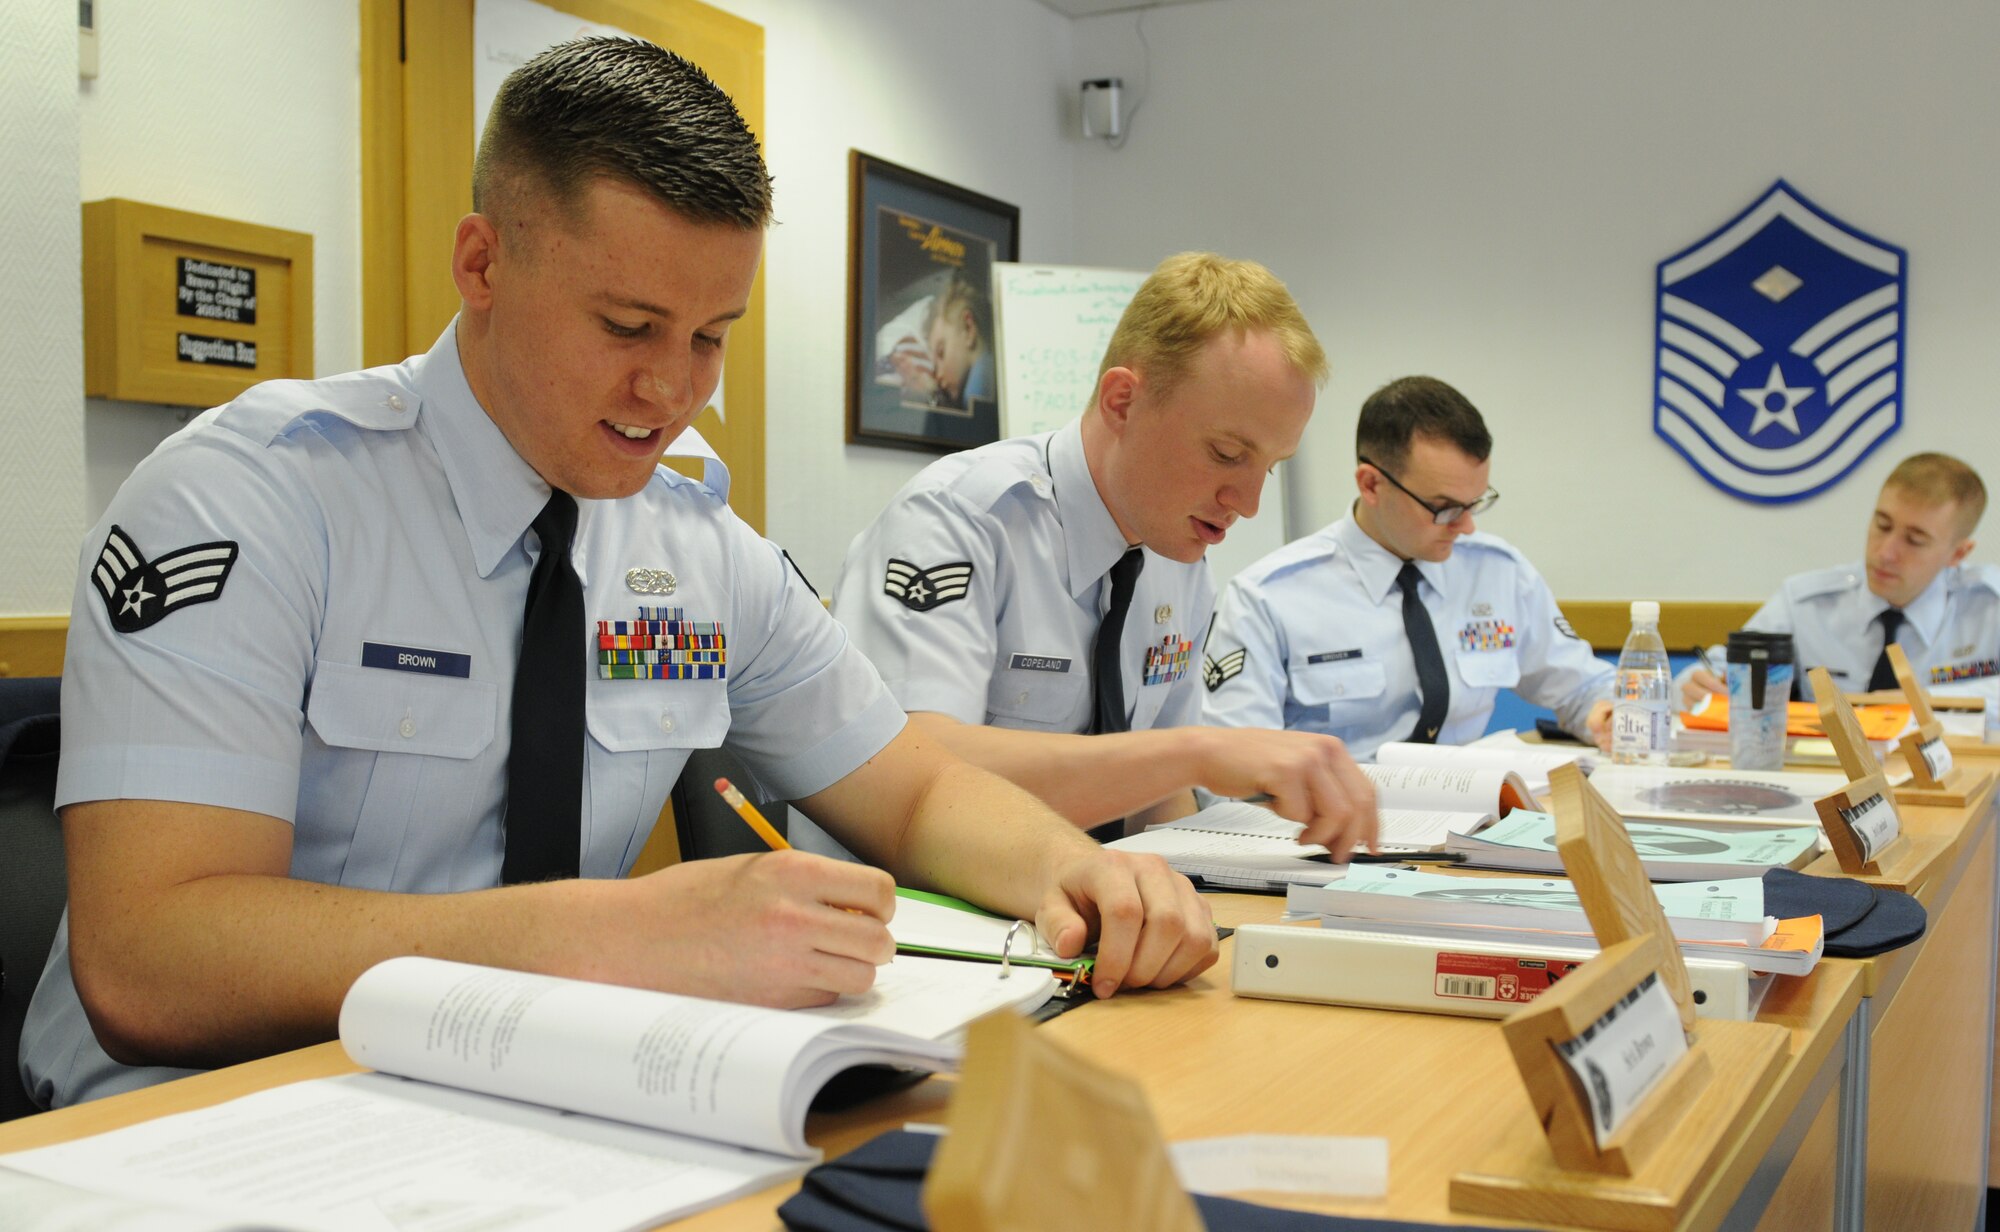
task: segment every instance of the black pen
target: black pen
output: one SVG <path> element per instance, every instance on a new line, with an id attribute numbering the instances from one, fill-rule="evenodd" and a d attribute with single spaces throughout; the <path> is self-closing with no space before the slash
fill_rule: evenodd
<path id="1" fill-rule="evenodd" d="M 1358 852 L 1350 853 L 1348 859 L 1349 863 L 1370 864 L 1413 864 L 1420 863 L 1443 864 L 1462 864 L 1469 858 L 1465 852 L 1441 852 L 1375 853 Z"/>

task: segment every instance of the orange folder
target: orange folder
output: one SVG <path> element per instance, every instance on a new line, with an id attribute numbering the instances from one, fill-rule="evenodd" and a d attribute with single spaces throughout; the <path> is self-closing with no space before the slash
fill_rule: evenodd
<path id="1" fill-rule="evenodd" d="M 1854 708 L 1864 737 L 1872 741 L 1894 740 L 1909 725 L 1912 711 L 1908 705 L 1869 705 Z M 1826 735 L 1820 723 L 1816 703 L 1792 700 L 1788 708 L 1787 734 L 1791 736 L 1820 737 Z M 1728 731 L 1728 709 L 1726 698 L 1718 695 L 1701 714 L 1683 711 L 1680 718 L 1689 731 Z"/>

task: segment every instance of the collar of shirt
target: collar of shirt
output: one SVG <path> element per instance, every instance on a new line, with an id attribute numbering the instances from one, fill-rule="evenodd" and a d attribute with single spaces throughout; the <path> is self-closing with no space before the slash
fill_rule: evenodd
<path id="1" fill-rule="evenodd" d="M 411 364 L 412 382 L 422 401 L 417 426 L 435 447 L 467 533 L 480 576 L 487 578 L 521 538 L 550 498 L 551 488 L 516 451 L 473 394 L 458 356 L 455 318 L 428 353 Z"/>
<path id="2" fill-rule="evenodd" d="M 1380 605 L 1394 592 L 1398 592 L 1397 579 L 1405 562 L 1366 533 L 1351 514 L 1332 526 L 1330 534 L 1354 569 L 1366 595 L 1372 603 Z M 1419 573 L 1440 597 L 1444 597 L 1445 562 L 1415 561 Z"/>
<path id="3" fill-rule="evenodd" d="M 1072 597 L 1080 599 L 1099 583 L 1129 546 L 1098 491 L 1084 456 L 1080 417 L 1052 434 L 1047 446 L 1053 491 L 1062 526 L 1068 566 L 1067 586 Z"/>
<path id="4" fill-rule="evenodd" d="M 1954 569 L 1942 569 L 1923 592 L 1903 609 L 1907 625 L 1922 637 L 1924 646 L 1933 646 L 1938 642 L 1946 616 L 1950 577 Z M 1869 599 L 1869 619 L 1871 623 L 1890 606 L 1867 589 L 1865 566 L 1864 562 L 1857 569 L 1862 579 L 1862 587 Z"/>

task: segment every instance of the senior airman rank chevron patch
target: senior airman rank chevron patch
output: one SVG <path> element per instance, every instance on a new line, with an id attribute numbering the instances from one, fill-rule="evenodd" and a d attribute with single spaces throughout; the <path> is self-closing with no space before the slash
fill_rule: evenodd
<path id="1" fill-rule="evenodd" d="M 1246 650 L 1241 648 L 1224 655 L 1220 660 L 1204 655 L 1203 681 L 1207 689 L 1212 692 L 1229 680 L 1240 674 L 1245 665 Z"/>
<path id="2" fill-rule="evenodd" d="M 907 561 L 893 558 L 888 561 L 883 591 L 913 611 L 925 612 L 943 604 L 966 598 L 974 570 L 971 562 L 956 562 L 921 568 Z"/>
<path id="3" fill-rule="evenodd" d="M 727 657 L 726 638 L 722 621 L 688 621 L 681 607 L 640 607 L 638 620 L 601 620 L 596 623 L 598 675 L 604 679 L 726 680 Z"/>
<path id="4" fill-rule="evenodd" d="M 93 585 L 104 602 L 112 627 L 122 633 L 132 633 L 150 627 L 172 612 L 191 605 L 218 599 L 239 552 L 237 542 L 219 541 L 179 549 L 149 563 L 126 532 L 114 524 L 92 572 Z"/>

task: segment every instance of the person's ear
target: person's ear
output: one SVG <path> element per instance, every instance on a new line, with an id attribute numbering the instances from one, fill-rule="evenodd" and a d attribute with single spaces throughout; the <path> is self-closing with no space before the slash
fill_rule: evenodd
<path id="1" fill-rule="evenodd" d="M 1143 383 L 1138 373 L 1126 367 L 1114 366 L 1104 372 L 1100 379 L 1097 392 L 1097 408 L 1102 419 L 1115 437 L 1122 437 L 1131 419 L 1135 402 Z"/>
<path id="2" fill-rule="evenodd" d="M 1372 507 L 1378 504 L 1380 499 L 1381 475 L 1373 466 L 1358 463 L 1355 474 L 1356 486 L 1362 500 Z"/>
<path id="3" fill-rule="evenodd" d="M 1947 566 L 1955 566 L 1961 563 L 1969 556 L 1976 546 L 1976 541 L 1969 537 L 1960 540 L 1953 550 L 1947 562 Z"/>
<path id="4" fill-rule="evenodd" d="M 476 311 L 488 311 L 493 301 L 492 271 L 498 258 L 499 234 L 492 221 L 482 214 L 474 213 L 462 218 L 455 232 L 451 268 L 453 280 L 466 308 Z"/>

